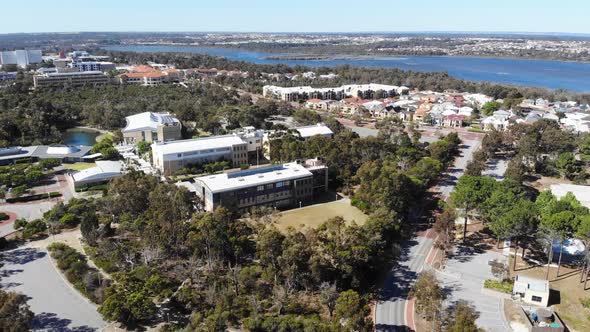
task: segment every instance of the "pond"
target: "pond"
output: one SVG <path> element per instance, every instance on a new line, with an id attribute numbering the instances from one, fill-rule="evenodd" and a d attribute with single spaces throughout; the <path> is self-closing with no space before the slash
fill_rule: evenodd
<path id="1" fill-rule="evenodd" d="M 96 143 L 96 139 L 100 134 L 100 132 L 94 130 L 77 128 L 67 130 L 63 135 L 62 140 L 63 144 L 68 145 L 75 145 L 77 146 L 82 145 L 91 146 Z"/>

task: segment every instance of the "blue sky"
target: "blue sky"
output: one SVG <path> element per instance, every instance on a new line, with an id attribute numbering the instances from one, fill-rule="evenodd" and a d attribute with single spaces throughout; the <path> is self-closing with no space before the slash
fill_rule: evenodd
<path id="1" fill-rule="evenodd" d="M 32 32 L 109 31 L 232 31 L 287 32 L 440 31 L 489 31 L 590 33 L 590 0 L 584 0 L 399 0 L 339 0 L 273 0 L 102 0 L 96 1 L 74 0 L 11 0 L 1 4 L 0 33 Z"/>

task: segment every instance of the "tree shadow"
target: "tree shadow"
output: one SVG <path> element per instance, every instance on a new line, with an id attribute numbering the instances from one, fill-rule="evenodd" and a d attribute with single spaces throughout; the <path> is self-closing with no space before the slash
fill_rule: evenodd
<path id="1" fill-rule="evenodd" d="M 464 244 L 458 244 L 453 252 L 449 254 L 448 259 L 451 260 L 457 261 L 461 263 L 465 263 L 471 261 L 475 256 L 484 254 L 493 247 L 488 243 L 476 241 L 469 236 Z"/>
<path id="2" fill-rule="evenodd" d="M 35 316 L 31 322 L 31 326 L 33 330 L 59 331 L 70 332 L 94 332 L 98 329 L 87 326 L 68 327 L 73 322 L 69 319 L 59 318 L 55 313 L 51 313 L 43 312 Z"/>
<path id="3" fill-rule="evenodd" d="M 375 331 L 380 332 L 414 332 L 414 330 L 407 326 L 403 325 L 395 325 L 379 324 L 375 324 Z"/>
<path id="4" fill-rule="evenodd" d="M 41 258 L 45 257 L 47 253 L 36 250 L 32 248 L 21 248 L 23 249 L 18 249 L 2 253 L 1 257 L 4 262 L 10 264 L 18 264 L 23 265 Z"/>

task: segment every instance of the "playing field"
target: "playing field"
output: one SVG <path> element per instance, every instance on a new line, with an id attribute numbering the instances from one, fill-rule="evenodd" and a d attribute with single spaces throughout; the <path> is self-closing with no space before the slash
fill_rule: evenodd
<path id="1" fill-rule="evenodd" d="M 368 216 L 364 214 L 361 210 L 351 205 L 348 200 L 342 200 L 323 204 L 320 204 L 282 212 L 281 215 L 276 224 L 277 228 L 281 230 L 285 230 L 290 226 L 296 229 L 308 228 L 314 228 L 318 226 L 329 219 L 337 216 L 341 216 L 349 223 L 354 220 L 357 224 L 364 224 Z"/>

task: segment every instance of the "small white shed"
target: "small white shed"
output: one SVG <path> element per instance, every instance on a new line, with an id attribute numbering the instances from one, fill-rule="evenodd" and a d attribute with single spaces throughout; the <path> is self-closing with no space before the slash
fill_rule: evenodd
<path id="1" fill-rule="evenodd" d="M 522 298 L 524 302 L 533 305 L 547 307 L 548 305 L 550 292 L 549 283 L 547 280 L 538 279 L 524 276 L 520 275 L 517 275 L 514 282 L 513 291 L 513 295 L 518 295 Z"/>

